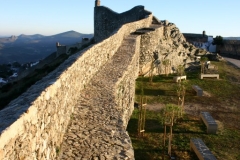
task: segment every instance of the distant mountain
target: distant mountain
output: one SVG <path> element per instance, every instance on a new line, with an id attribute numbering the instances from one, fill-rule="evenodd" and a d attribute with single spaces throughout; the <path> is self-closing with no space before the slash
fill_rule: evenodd
<path id="1" fill-rule="evenodd" d="M 31 35 L 27 35 L 21 34 L 21 35 L 17 37 L 20 39 L 40 39 L 44 37 L 46 36 L 44 36 L 39 34 Z"/>
<path id="2" fill-rule="evenodd" d="M 15 36 L 0 38 L 0 64 L 12 62 L 17 61 L 20 63 L 32 62 L 37 61 L 44 58 L 50 54 L 56 51 L 56 42 L 58 42 L 62 45 L 68 45 L 78 43 L 82 41 L 82 38 L 92 38 L 94 34 L 85 34 L 79 33 L 75 31 L 67 31 L 67 32 L 56 34 L 57 35 L 45 36 L 40 34 L 28 35 L 22 34 L 18 36 Z"/>
<path id="3" fill-rule="evenodd" d="M 11 43 L 15 41 L 18 37 L 16 36 L 12 36 L 10 37 L 6 37 L 0 38 L 0 44 L 3 43 Z"/>
<path id="4" fill-rule="evenodd" d="M 57 38 L 62 37 L 66 37 L 75 38 L 79 38 L 85 35 L 87 34 L 85 34 L 79 33 L 75 31 L 68 31 L 66 32 L 65 32 L 51 36 L 49 37 L 56 37 L 54 38 L 59 37 Z M 91 33 L 90 35 L 92 35 Z"/>

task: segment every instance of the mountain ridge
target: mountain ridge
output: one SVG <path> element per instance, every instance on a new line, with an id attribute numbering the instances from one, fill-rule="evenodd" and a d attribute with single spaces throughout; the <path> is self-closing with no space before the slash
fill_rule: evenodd
<path id="1" fill-rule="evenodd" d="M 32 62 L 37 61 L 44 58 L 52 53 L 56 51 L 56 42 L 58 42 L 62 45 L 69 45 L 78 43 L 82 41 L 82 38 L 92 38 L 94 34 L 85 34 L 74 31 L 68 31 L 64 32 L 49 36 L 46 36 L 39 34 L 28 35 L 22 34 L 18 36 L 13 36 L 2 38 L 0 38 L 0 64 L 13 63 L 11 62 L 17 61 L 20 63 Z"/>

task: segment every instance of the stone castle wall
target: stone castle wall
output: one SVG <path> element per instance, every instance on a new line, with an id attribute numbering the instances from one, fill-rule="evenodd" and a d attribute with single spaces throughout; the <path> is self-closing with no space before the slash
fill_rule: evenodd
<path id="1" fill-rule="evenodd" d="M 123 75 L 116 84 L 116 89 L 114 89 L 115 93 L 117 107 L 117 111 L 118 110 L 123 113 L 123 119 L 122 117 L 123 123 L 123 125 L 125 128 L 126 129 L 128 122 L 131 116 L 132 112 L 134 108 L 135 87 L 135 80 L 138 76 L 139 70 L 139 62 L 140 44 L 140 36 L 137 37 L 132 39 L 133 42 L 129 42 L 129 43 L 126 47 L 124 52 L 136 53 L 133 56 L 131 63 L 125 71 Z M 135 45 L 128 45 L 130 44 L 134 43 L 133 44 Z"/>
<path id="2" fill-rule="evenodd" d="M 130 138 L 126 130 L 129 118 L 133 110 L 134 106 L 135 84 L 135 80 L 138 75 L 139 49 L 140 45 L 140 37 L 136 35 L 128 35 L 124 40 L 118 50 L 114 55 L 94 76 L 90 82 L 82 92 L 79 100 L 79 104 L 76 108 L 69 124 L 67 131 L 64 136 L 64 140 L 61 147 L 61 152 L 59 155 L 58 159 L 66 160 L 75 158 L 80 159 L 134 159 L 134 153 Z"/>
<path id="3" fill-rule="evenodd" d="M 73 49 L 74 48 L 79 49 L 85 44 L 87 43 L 77 43 L 75 44 L 69 45 L 65 45 L 57 46 L 57 52 L 56 57 L 60 56 L 62 54 L 67 54 L 67 55 L 71 54 L 70 48 L 71 49 L 72 48 Z"/>
<path id="4" fill-rule="evenodd" d="M 78 100 L 81 92 L 91 79 L 98 71 L 100 67 L 104 65 L 115 53 L 121 44 L 125 36 L 140 28 L 148 27 L 151 23 L 152 19 L 152 15 L 149 15 L 147 18 L 131 23 L 124 25 L 107 39 L 103 40 L 102 42 L 91 46 L 82 51 L 71 56 L 55 70 L 32 86 L 24 93 L 16 99 L 11 102 L 6 108 L 0 111 L 0 160 L 23 159 L 55 159 L 64 134 L 69 121 L 76 105 L 78 105 Z M 116 101 L 116 105 L 120 109 L 124 110 L 122 106 L 127 106 L 134 102 L 130 97 L 128 103 L 123 100 L 130 92 L 133 93 L 134 81 L 128 80 L 133 78 L 132 72 L 126 72 L 124 77 L 117 85 L 116 90 L 118 90 L 120 95 Z M 124 111 L 125 122 L 126 124 L 130 115 Z M 130 66 L 130 70 L 135 69 L 139 66 L 134 61 L 134 66 Z M 122 88 L 126 86 L 129 88 Z"/>
<path id="5" fill-rule="evenodd" d="M 144 10 L 144 6 L 137 6 L 128 11 L 119 14 L 106 7 L 102 6 L 96 6 L 94 9 L 94 36 L 95 42 L 99 42 L 109 37 L 113 32 L 119 28 L 124 24 L 140 20 L 145 18 L 152 14 L 151 13 L 151 12 Z"/>
<path id="6" fill-rule="evenodd" d="M 224 40 L 223 43 L 225 45 L 220 46 L 222 45 L 217 45 L 217 47 L 216 51 L 222 53 L 220 54 L 226 55 L 232 57 L 240 57 L 240 41 L 238 40 Z"/>

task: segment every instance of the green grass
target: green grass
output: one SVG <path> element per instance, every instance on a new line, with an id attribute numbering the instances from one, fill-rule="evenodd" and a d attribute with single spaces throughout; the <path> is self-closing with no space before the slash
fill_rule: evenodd
<path id="1" fill-rule="evenodd" d="M 201 138 L 211 151 L 219 160 L 232 159 L 239 159 L 240 151 L 240 134 L 239 130 L 232 129 L 228 128 L 223 129 L 219 129 L 216 135 L 206 134 L 206 128 L 201 120 L 193 116 L 185 115 L 181 123 L 176 123 L 173 128 L 172 154 L 181 159 L 187 159 L 192 160 L 197 159 L 196 155 L 190 151 L 189 143 L 191 138 Z M 163 127 L 160 121 L 160 113 L 151 111 L 147 111 L 146 116 L 146 129 L 145 135 L 142 139 L 137 136 L 137 121 L 138 111 L 139 110 L 135 109 L 132 116 L 127 129 L 130 135 L 133 144 L 135 155 L 136 160 L 157 159 L 163 159 L 163 155 L 168 160 L 167 152 L 167 148 L 164 149 L 163 144 Z"/>
<path id="2" fill-rule="evenodd" d="M 182 121 L 174 125 L 173 130 L 172 152 L 178 159 L 191 160 L 198 159 L 194 153 L 190 151 L 190 138 L 196 137 L 201 138 L 218 160 L 240 160 L 240 114 L 239 110 L 240 98 L 239 99 L 240 91 L 240 70 L 224 62 L 211 62 L 218 67 L 218 73 L 221 75 L 219 80 L 209 78 L 201 80 L 199 77 L 199 72 L 186 72 L 187 80 L 185 81 L 186 89 L 185 103 L 199 104 L 207 108 L 209 106 L 214 106 L 211 113 L 218 123 L 218 130 L 216 135 L 206 134 L 206 128 L 202 121 L 197 117 L 185 114 Z M 163 148 L 163 127 L 161 123 L 161 116 L 160 112 L 147 110 L 146 115 L 146 119 L 145 136 L 142 138 L 138 137 L 137 133 L 138 113 L 138 109 L 135 109 L 129 122 L 128 128 L 127 129 L 131 137 L 135 153 L 136 160 L 164 159 L 162 158 L 169 159 L 167 155 L 167 148 Z M 143 86 L 144 95 L 147 97 L 147 104 L 166 104 L 170 103 L 177 104 L 176 83 L 172 81 L 174 75 L 170 75 L 167 77 L 164 75 L 153 77 L 153 82 L 149 84 L 149 79 L 144 77 L 139 77 L 136 81 L 136 99 L 137 103 L 141 94 L 141 86 Z M 196 96 L 196 92 L 192 89 L 192 85 L 199 85 L 203 90 L 209 94 L 209 96 L 199 97 Z"/>

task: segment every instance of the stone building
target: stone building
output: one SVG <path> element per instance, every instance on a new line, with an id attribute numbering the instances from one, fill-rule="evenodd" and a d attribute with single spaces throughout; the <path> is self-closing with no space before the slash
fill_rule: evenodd
<path id="1" fill-rule="evenodd" d="M 205 49 L 207 51 L 212 52 L 216 52 L 216 46 L 214 45 L 212 45 L 213 40 L 213 36 L 206 35 L 206 33 L 204 30 L 202 34 L 187 33 L 183 33 L 184 36 L 188 42 L 192 44 L 196 47 L 198 48 Z"/>

